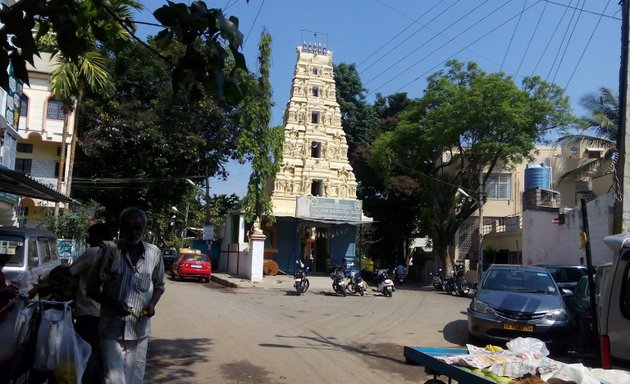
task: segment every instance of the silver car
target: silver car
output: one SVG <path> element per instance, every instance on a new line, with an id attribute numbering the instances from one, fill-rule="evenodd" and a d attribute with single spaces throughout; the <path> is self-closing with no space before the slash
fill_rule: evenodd
<path id="1" fill-rule="evenodd" d="M 566 350 L 570 328 L 569 316 L 562 296 L 556 284 L 550 274 L 545 268 L 519 265 L 493 265 L 487 270 L 477 291 L 468 309 L 468 331 L 471 339 L 481 339 L 499 342 L 505 342 L 517 337 L 535 337 L 549 344 L 559 351 Z"/>
<path id="2" fill-rule="evenodd" d="M 28 291 L 41 278 L 46 276 L 51 270 L 60 264 L 57 245 L 57 238 L 53 232 L 42 230 L 24 228 L 2 227 L 0 230 L 0 254 L 9 258 L 2 270 L 6 280 L 19 284 L 21 291 Z"/>

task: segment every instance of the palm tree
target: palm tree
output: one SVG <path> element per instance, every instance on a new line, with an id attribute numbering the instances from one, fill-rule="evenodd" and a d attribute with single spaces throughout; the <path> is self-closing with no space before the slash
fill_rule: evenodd
<path id="1" fill-rule="evenodd" d="M 107 66 L 107 60 L 103 54 L 97 50 L 95 42 L 92 49 L 79 56 L 76 62 L 69 59 L 59 52 L 52 30 L 41 40 L 42 50 L 51 52 L 56 58 L 57 65 L 51 77 L 52 96 L 61 100 L 64 107 L 64 118 L 57 190 L 61 193 L 62 178 L 64 173 L 65 157 L 67 149 L 66 141 L 68 133 L 68 116 L 72 111 L 80 109 L 85 93 L 89 91 L 107 96 L 113 95 L 114 87 Z M 143 6 L 137 0 L 112 0 L 110 4 L 110 12 L 113 18 L 120 23 L 120 28 L 112 32 L 111 41 L 123 41 L 132 39 L 128 30 L 135 30 L 132 20 L 133 9 L 139 9 Z M 75 117 L 72 136 L 67 185 L 66 191 L 70 194 L 71 188 L 72 173 L 78 129 L 78 117 Z M 58 213 L 58 203 L 54 211 Z M 91 30 L 86 32 L 92 34 Z"/>
<path id="2" fill-rule="evenodd" d="M 589 112 L 588 116 L 582 118 L 584 123 L 585 130 L 591 130 L 594 134 L 588 134 L 584 133 L 571 135 L 566 135 L 557 139 L 557 144 L 562 145 L 578 145 L 583 144 L 599 148 L 606 150 L 601 158 L 591 159 L 587 161 L 573 170 L 567 172 L 560 176 L 559 181 L 568 180 L 576 180 L 594 171 L 601 170 L 605 164 L 608 164 L 617 148 L 617 142 L 619 115 L 619 103 L 618 96 L 611 90 L 605 87 L 601 87 L 598 92 L 589 93 L 580 99 L 580 104 Z"/>

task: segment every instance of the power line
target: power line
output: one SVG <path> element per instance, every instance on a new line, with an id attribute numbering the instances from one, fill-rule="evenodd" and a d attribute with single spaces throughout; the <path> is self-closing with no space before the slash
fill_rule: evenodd
<path id="1" fill-rule="evenodd" d="M 562 63 L 564 59 L 569 46 L 570 42 L 578 24 L 582 14 L 581 10 L 577 18 L 570 35 L 565 46 L 559 62 L 551 82 L 554 83 Z M 583 9 L 586 2 L 586 0 L 583 0 L 582 5 L 582 9 Z"/>
<path id="2" fill-rule="evenodd" d="M 548 4 L 546 1 L 540 14 L 533 32 L 530 38 L 525 51 L 522 57 L 514 76 L 516 77 L 518 74 L 531 45 L 535 35 L 537 31 L 543 16 Z"/>
<path id="3" fill-rule="evenodd" d="M 591 33 L 583 50 L 571 74 L 571 75 L 564 88 L 567 89 L 576 71 L 580 64 L 593 37 L 601 21 L 604 16 L 604 13 L 607 9 L 611 1 L 612 0 L 608 0 L 608 1 L 597 22 Z"/>
<path id="4" fill-rule="evenodd" d="M 571 8 L 573 9 L 573 13 L 572 13 L 568 23 L 561 40 L 560 45 L 557 51 L 552 64 L 549 70 L 549 72 L 545 78 L 545 81 L 547 81 L 551 75 L 551 74 L 556 63 L 561 50 L 564 45 L 567 35 L 568 32 L 571 27 L 576 12 L 576 8 Z M 575 4 L 579 5 L 580 0 L 577 0 Z M 571 4 L 573 0 L 569 3 L 569 5 Z"/>
<path id="5" fill-rule="evenodd" d="M 365 83 L 366 85 L 372 81 L 379 77 L 405 59 L 433 40 L 438 36 L 436 35 L 430 39 L 426 41 L 418 47 L 390 66 L 373 77 Z M 445 28 L 440 31 L 440 33 L 445 31 L 461 21 L 463 19 L 479 8 L 483 5 L 489 1 L 487 0 L 480 4 L 471 11 L 465 14 Z M 397 76 L 395 78 L 399 76 L 410 68 L 408 68 Z M 499 7 L 500 9 L 508 3 L 503 3 L 505 4 Z M 461 36 L 461 33 L 455 36 L 456 37 Z M 377 88 L 378 90 L 382 85 Z M 514 0 L 509 0 L 510 2 Z"/>
<path id="6" fill-rule="evenodd" d="M 451 38 L 446 35 L 442 34 L 435 30 L 425 25 L 425 28 L 434 34 L 439 35 L 443 38 L 448 40 L 448 41 L 461 47 L 465 45 L 461 43 L 452 38 Z M 499 66 L 500 65 L 497 61 L 490 57 L 472 49 L 468 49 L 468 51 L 482 58 Z M 398 10 L 388 5 L 386 6 L 404 17 L 409 18 L 407 19 L 413 20 L 413 18 Z M 375 1 L 381 1 L 377 0 Z"/>
<path id="7" fill-rule="evenodd" d="M 491 30 L 486 33 L 469 44 L 465 47 L 453 54 L 448 57 L 433 67 L 414 79 L 404 85 L 396 90 L 395 92 L 397 92 L 423 77 L 427 74 L 434 70 L 456 55 L 462 52 L 469 47 L 473 45 L 484 38 L 503 26 L 508 23 L 515 18 L 519 16 L 520 13 L 525 12 L 542 2 L 544 0 L 539 0 L 533 4 L 528 7 L 523 11 L 518 14 L 511 17 Z"/>
<path id="8" fill-rule="evenodd" d="M 521 14 L 519 16 L 514 30 L 509 41 L 509 43 L 501 63 L 500 68 L 500 72 L 503 68 L 504 63 L 506 59 L 516 33 L 522 17 L 523 11 L 527 5 L 528 0 L 525 0 L 524 4 L 521 10 Z"/>
<path id="9" fill-rule="evenodd" d="M 600 16 L 600 18 L 604 17 L 616 20 L 623 20 L 620 18 L 612 16 L 587 10 L 584 10 L 583 12 L 595 15 Z M 548 0 L 543 0 L 547 3 L 567 8 L 574 8 L 569 5 L 560 3 L 554 1 Z"/>
<path id="10" fill-rule="evenodd" d="M 265 2 L 265 0 L 262 0 L 261 4 L 260 5 L 250 28 L 243 43 L 243 47 L 245 45 L 254 26 L 255 25 L 260 13 L 263 6 Z"/>
<path id="11" fill-rule="evenodd" d="M 418 64 L 438 51 L 448 44 L 447 42 L 434 50 L 401 72 L 393 78 L 388 81 L 383 83 L 372 92 L 373 93 L 400 76 L 416 66 Z M 457 37 L 465 33 L 469 30 L 476 26 L 508 4 L 514 0 L 510 0 L 509 2 L 504 3 L 494 10 L 468 27 L 457 35 L 454 37 Z M 459 53 L 463 51 L 473 44 L 469 44 L 456 53 Z M 518 14 L 508 20 L 510 21 L 518 16 Z M 540 0 L 535 4 L 537 4 L 542 0 Z M 412 82 L 418 79 L 418 78 L 412 81 Z M 532 7 L 528 7 L 528 9 Z"/>
<path id="12" fill-rule="evenodd" d="M 425 12 L 419 17 L 415 19 L 403 29 L 395 35 L 388 41 L 379 47 L 367 57 L 358 64 L 356 65 L 359 67 L 367 61 L 377 53 L 383 48 L 394 40 L 404 32 L 419 21 L 423 17 L 429 13 L 439 5 L 441 4 L 441 1 L 435 4 L 435 5 Z M 406 17 L 411 18 L 395 9 L 389 5 L 380 0 L 376 0 L 376 1 L 398 13 Z"/>
<path id="13" fill-rule="evenodd" d="M 452 4 L 424 25 L 394 47 L 380 57 L 374 62 L 366 68 L 362 70 L 364 72 L 370 68 L 381 60 L 394 50 L 401 46 L 404 43 L 423 29 L 429 24 L 433 22 L 433 21 L 441 16 L 447 11 L 462 0 L 458 0 Z M 441 31 L 442 32 L 454 25 L 456 23 L 453 23 Z M 421 47 L 435 38 L 435 36 L 424 43 Z M 375 77 L 367 81 L 366 84 L 373 80 L 373 79 L 381 75 L 380 74 Z M 385 70 L 388 70 L 397 64 L 397 62 Z M 403 57 L 403 59 L 409 56 L 409 53 L 407 56 Z M 483 2 L 485 3 L 489 0 Z"/>
<path id="14" fill-rule="evenodd" d="M 541 55 L 540 56 L 538 61 L 532 72 L 532 76 L 536 71 L 552 41 L 558 29 L 562 23 L 564 19 L 569 8 L 565 8 L 565 11 L 564 11 L 560 20 L 556 26 L 549 39 Z"/>

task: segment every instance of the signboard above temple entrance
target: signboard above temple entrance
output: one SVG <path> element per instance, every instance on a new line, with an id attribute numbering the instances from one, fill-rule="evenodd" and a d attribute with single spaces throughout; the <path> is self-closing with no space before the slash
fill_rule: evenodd
<path id="1" fill-rule="evenodd" d="M 354 199 L 337 199 L 308 196 L 296 196 L 296 216 L 297 218 L 333 221 L 353 222 L 360 223 L 362 219 L 362 201 Z"/>

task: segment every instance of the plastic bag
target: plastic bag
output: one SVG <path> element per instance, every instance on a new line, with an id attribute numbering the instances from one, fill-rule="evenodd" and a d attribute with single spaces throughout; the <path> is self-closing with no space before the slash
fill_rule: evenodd
<path id="1" fill-rule="evenodd" d="M 63 384 L 80 383 L 88 361 L 91 351 L 90 345 L 77 335 L 74 329 L 71 309 L 66 302 L 61 309 L 48 309 L 43 311 L 40 325 L 38 331 L 34 368 L 54 373 L 56 383 Z"/>
<path id="2" fill-rule="evenodd" d="M 548 356 L 549 352 L 544 342 L 538 339 L 529 337 L 525 338 L 521 337 L 518 337 L 506 343 L 507 348 L 512 352 L 519 353 L 531 353 L 543 356 Z"/>

